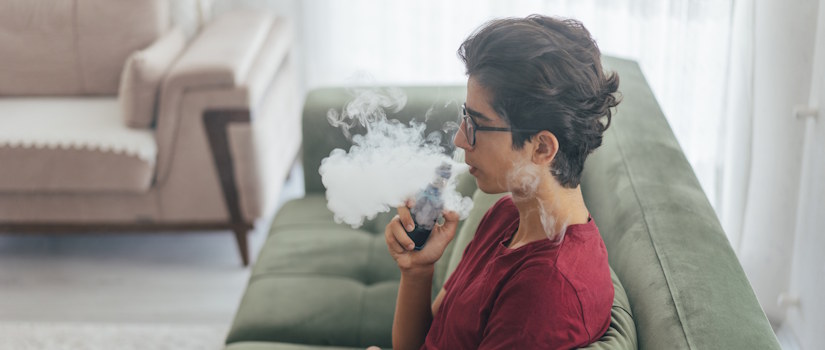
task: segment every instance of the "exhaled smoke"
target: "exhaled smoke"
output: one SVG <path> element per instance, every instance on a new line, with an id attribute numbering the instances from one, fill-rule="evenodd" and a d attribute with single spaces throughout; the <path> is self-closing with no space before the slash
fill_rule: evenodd
<path id="1" fill-rule="evenodd" d="M 365 219 L 374 218 L 377 214 L 402 205 L 409 199 L 413 199 L 432 182 L 438 167 L 445 163 L 451 165 L 451 175 L 441 195 L 444 202 L 443 209 L 455 211 L 463 218 L 467 216 L 472 206 L 472 201 L 456 192 L 456 176 L 469 170 L 466 164 L 454 162 L 440 145 L 441 138 L 437 133 L 424 137 L 426 124 L 411 122 L 408 126 L 396 120 L 386 120 L 386 109 L 396 113 L 406 105 L 406 97 L 400 89 L 357 89 L 353 100 L 344 107 L 341 113 L 331 109 L 327 116 L 331 125 L 341 128 L 353 144 L 348 153 L 342 149 L 335 149 L 322 161 L 319 171 L 327 191 L 328 208 L 334 213 L 336 222 L 348 224 L 355 228 L 361 226 Z M 349 129 L 357 124 L 366 127 L 366 134 L 351 136 Z"/>
<path id="2" fill-rule="evenodd" d="M 559 203 L 559 199 L 558 194 L 551 195 L 549 200 L 544 196 L 538 195 L 541 190 L 542 177 L 547 170 L 525 161 L 514 161 L 511 170 L 506 177 L 506 187 L 511 192 L 514 201 L 537 201 L 537 207 L 534 212 L 527 213 L 527 217 L 534 215 L 538 215 L 545 234 L 548 238 L 558 243 L 562 241 L 569 222 L 569 218 L 560 218 L 556 216 L 553 209 L 558 207 Z"/>
<path id="3" fill-rule="evenodd" d="M 346 105 L 340 113 L 333 108 L 328 111 L 327 118 L 330 124 L 334 127 L 340 127 L 345 136 L 349 139 L 351 138 L 350 130 L 357 123 L 364 127 L 368 127 L 372 124 L 387 120 L 385 111 L 388 110 L 395 113 L 403 109 L 407 101 L 406 95 L 399 88 L 385 88 L 381 89 L 369 88 L 353 88 L 352 91 L 356 97 Z"/>

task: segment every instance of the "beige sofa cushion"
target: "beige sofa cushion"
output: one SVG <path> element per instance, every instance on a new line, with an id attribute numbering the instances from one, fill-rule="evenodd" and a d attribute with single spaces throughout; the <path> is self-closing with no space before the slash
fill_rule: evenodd
<path id="1" fill-rule="evenodd" d="M 159 87 L 162 80 L 169 68 L 185 46 L 185 35 L 181 29 L 175 28 L 166 34 L 148 48 L 136 52 L 129 57 L 124 68 L 119 93 L 119 99 L 125 124 L 134 128 L 146 128 L 151 126 L 155 116 Z"/>
<path id="2" fill-rule="evenodd" d="M 151 131 L 130 129 L 122 124 L 117 98 L 0 98 L 0 176 L 0 192 L 70 192 L 85 191 L 112 192 L 143 192 L 150 188 L 155 166 L 156 150 L 154 135 Z"/>
<path id="3" fill-rule="evenodd" d="M 120 77 L 126 59 L 132 52 L 147 47 L 169 28 L 169 8 L 166 0 L 61 0 L 2 0 L 0 6 L 0 96 L 47 95 L 116 95 Z"/>
<path id="4" fill-rule="evenodd" d="M 0 164 L 5 164 L 0 169 L 0 192 L 54 193 L 59 192 L 144 192 L 149 189 L 153 172 L 153 165 L 132 156 L 94 149 L 18 147 L 0 147 Z"/>

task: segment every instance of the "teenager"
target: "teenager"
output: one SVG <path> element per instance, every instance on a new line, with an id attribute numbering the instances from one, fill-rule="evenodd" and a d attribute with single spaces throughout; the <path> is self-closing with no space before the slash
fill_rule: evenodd
<path id="1" fill-rule="evenodd" d="M 402 272 L 393 326 L 393 349 L 567 349 L 585 346 L 599 339 L 609 327 L 613 292 L 606 250 L 597 227 L 586 206 L 581 193 L 580 180 L 586 156 L 601 145 L 603 133 L 611 122 L 611 108 L 617 106 L 618 75 L 603 73 L 599 49 L 584 26 L 575 20 L 534 15 L 526 17 L 495 20 L 483 25 L 460 46 L 458 53 L 465 64 L 468 77 L 462 123 L 453 143 L 462 150 L 479 189 L 487 193 L 510 193 L 492 206 L 481 221 L 460 262 L 431 305 L 434 265 L 455 235 L 458 215 L 445 211 L 443 224 L 436 226 L 422 250 L 415 250 L 405 228 L 414 225 L 407 207 L 398 208 L 398 215 L 384 229 L 388 248 Z"/>

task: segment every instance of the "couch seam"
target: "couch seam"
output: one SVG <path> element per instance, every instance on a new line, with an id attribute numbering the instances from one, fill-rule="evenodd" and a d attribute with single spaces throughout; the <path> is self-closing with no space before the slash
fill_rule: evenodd
<path id="1" fill-rule="evenodd" d="M 693 346 L 688 336 L 685 327 L 685 323 L 679 306 L 674 297 L 673 289 L 671 285 L 670 277 L 663 265 L 663 261 L 658 247 L 651 234 L 651 226 L 649 223 L 644 206 L 638 192 L 634 175 L 631 170 L 631 168 L 628 164 L 626 154 L 623 149 L 621 141 L 625 138 L 617 139 L 616 147 L 621 154 L 622 163 L 627 173 L 629 182 L 637 201 L 648 236 L 649 240 L 654 251 L 663 275 L 677 315 L 688 348 L 692 349 Z M 619 137 L 621 133 L 613 132 Z"/>
<path id="2" fill-rule="evenodd" d="M 370 270 L 365 267 L 372 266 L 372 263 L 374 255 L 374 251 L 373 246 L 377 240 L 376 237 L 378 235 L 373 235 L 368 241 L 369 248 L 368 249 L 368 256 L 366 261 L 367 265 L 362 267 L 365 271 L 365 279 L 368 284 L 366 285 L 373 285 L 373 277 L 370 273 Z"/>
<path id="3" fill-rule="evenodd" d="M 619 305 L 613 305 L 612 307 L 616 308 L 624 312 L 629 316 L 632 318 L 633 318 L 633 316 L 631 312 L 624 307 Z"/>
<path id="4" fill-rule="evenodd" d="M 370 270 L 365 268 L 365 267 L 373 265 L 371 264 L 374 254 L 374 249 L 371 249 L 376 239 L 372 239 L 367 243 L 369 244 L 368 255 L 366 261 L 366 265 L 361 267 L 363 271 L 364 269 L 365 278 L 363 278 L 367 281 L 362 281 L 364 288 L 362 289 L 360 305 L 359 309 L 358 326 L 358 330 L 357 337 L 358 344 L 363 344 L 363 329 L 364 325 L 363 321 L 365 313 L 366 300 L 366 296 L 367 288 L 373 284 L 373 280 L 371 275 L 368 274 Z"/>
<path id="5" fill-rule="evenodd" d="M 357 323 L 358 327 L 356 336 L 356 340 L 358 344 L 363 344 L 362 340 L 363 336 L 363 326 L 364 326 L 363 322 L 365 311 L 364 309 L 366 304 L 366 294 L 368 286 L 369 285 L 365 285 L 361 290 L 361 296 L 360 305 L 358 311 L 358 321 Z"/>

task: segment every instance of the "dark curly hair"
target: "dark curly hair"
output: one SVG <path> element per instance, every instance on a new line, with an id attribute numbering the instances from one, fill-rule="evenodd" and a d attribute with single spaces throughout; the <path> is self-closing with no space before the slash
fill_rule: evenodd
<path id="1" fill-rule="evenodd" d="M 559 149 L 549 170 L 564 187 L 573 188 L 579 185 L 584 162 L 588 154 L 601 145 L 603 132 L 610 126 L 612 109 L 621 101 L 618 95 L 619 76 L 614 73 L 606 75 L 603 71 L 598 47 L 587 29 L 577 20 L 556 18 L 539 15 L 531 15 L 525 18 L 507 18 L 490 21 L 483 25 L 465 40 L 458 50 L 458 55 L 465 63 L 467 75 L 472 77 L 492 95 L 491 105 L 498 114 L 514 128 L 551 131 L 558 139 Z M 521 149 L 537 132 L 512 132 L 513 149 Z"/>

